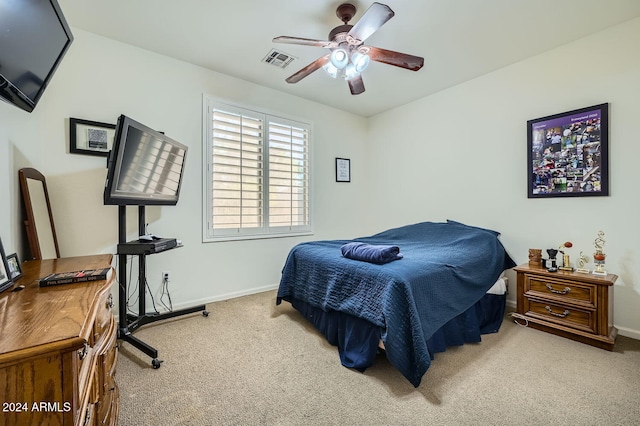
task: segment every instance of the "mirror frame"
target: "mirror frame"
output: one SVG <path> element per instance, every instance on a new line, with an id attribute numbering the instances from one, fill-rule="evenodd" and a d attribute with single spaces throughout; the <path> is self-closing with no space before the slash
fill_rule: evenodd
<path id="1" fill-rule="evenodd" d="M 57 258 L 61 258 L 54 223 L 50 201 L 47 188 L 46 180 L 43 174 L 33 168 L 23 168 L 18 171 L 21 191 L 26 217 L 24 222 L 31 254 L 31 259 L 36 260 L 42 259 L 42 255 L 32 202 L 27 179 L 33 179 L 42 183 L 44 192 L 47 209 Z"/>

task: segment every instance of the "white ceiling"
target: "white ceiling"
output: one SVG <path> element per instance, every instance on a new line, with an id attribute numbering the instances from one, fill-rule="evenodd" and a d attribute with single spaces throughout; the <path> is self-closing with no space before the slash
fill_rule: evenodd
<path id="1" fill-rule="evenodd" d="M 425 66 L 416 73 L 380 63 L 372 63 L 363 75 L 366 92 L 353 97 L 345 80 L 332 79 L 320 69 L 295 85 L 286 83 L 284 79 L 327 52 L 322 48 L 272 43 L 272 38 L 282 35 L 326 40 L 331 29 L 342 24 L 335 14 L 336 7 L 344 1 L 322 0 L 58 0 L 71 26 L 291 94 L 368 117 L 458 84 L 633 18 L 640 16 L 640 0 L 390 0 L 382 1 L 394 10 L 395 16 L 367 40 L 365 44 L 425 57 Z M 260 61 L 273 47 L 297 58 L 284 70 Z M 359 0 L 351 2 L 359 9 L 350 24 L 355 24 L 372 2 Z M 578 52 L 577 58 L 588 56 L 597 60 L 597 52 Z"/>

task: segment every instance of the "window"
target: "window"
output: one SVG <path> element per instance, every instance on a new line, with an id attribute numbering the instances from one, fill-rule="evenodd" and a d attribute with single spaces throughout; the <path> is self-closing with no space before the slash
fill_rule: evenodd
<path id="1" fill-rule="evenodd" d="M 204 144 L 206 167 L 204 240 L 208 241 L 306 234 L 311 233 L 310 172 L 310 150 L 311 124 L 296 121 L 222 103 L 212 99 L 205 99 L 206 130 Z"/>

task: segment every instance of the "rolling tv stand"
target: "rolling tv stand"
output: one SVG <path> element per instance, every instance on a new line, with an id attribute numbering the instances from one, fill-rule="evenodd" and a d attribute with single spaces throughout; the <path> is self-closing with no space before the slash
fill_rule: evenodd
<path id="1" fill-rule="evenodd" d="M 125 341 L 152 358 L 152 368 L 159 368 L 162 361 L 158 359 L 158 350 L 134 336 L 133 332 L 141 326 L 158 321 L 201 311 L 203 316 L 209 316 L 204 304 L 188 308 L 161 313 L 146 313 L 146 256 L 179 247 L 167 245 L 164 250 L 150 252 L 148 244 L 137 241 L 126 242 L 126 206 L 118 206 L 119 243 L 118 248 L 118 276 L 119 314 L 118 339 Z M 128 255 L 138 255 L 138 315 L 127 313 L 127 259 Z M 145 218 L 145 206 L 138 206 L 138 221 L 139 235 L 145 234 L 146 223 Z"/>

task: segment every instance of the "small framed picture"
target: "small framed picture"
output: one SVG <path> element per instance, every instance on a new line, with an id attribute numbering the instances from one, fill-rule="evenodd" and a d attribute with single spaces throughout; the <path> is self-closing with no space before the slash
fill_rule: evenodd
<path id="1" fill-rule="evenodd" d="M 115 134 L 115 125 L 113 124 L 84 120 L 75 118 L 70 118 L 70 152 L 72 153 L 107 157 L 112 147 Z"/>
<path id="2" fill-rule="evenodd" d="M 8 266 L 9 274 L 11 278 L 14 282 L 22 276 L 22 272 L 17 254 L 15 253 L 8 256 L 7 257 Z"/>
<path id="3" fill-rule="evenodd" d="M 1 239 L 0 240 L 0 291 L 6 290 L 8 288 L 14 283 L 11 277 L 8 263 L 7 258 L 5 254 Z"/>
<path id="4" fill-rule="evenodd" d="M 350 159 L 342 158 L 335 158 L 336 163 L 335 165 L 336 169 L 336 182 L 350 182 Z"/>

